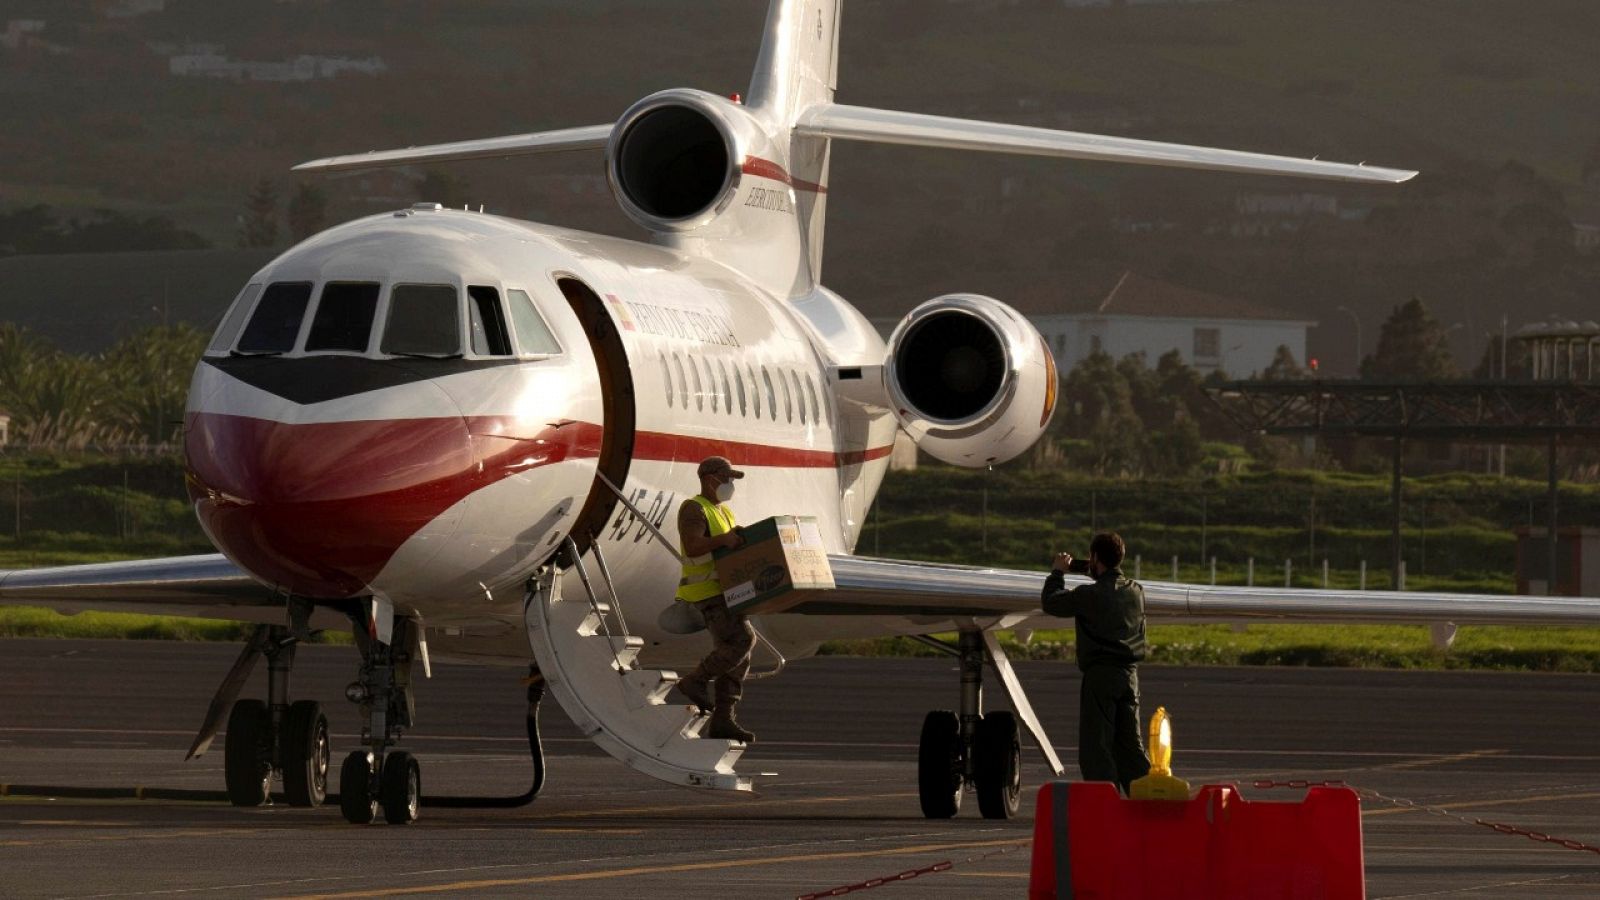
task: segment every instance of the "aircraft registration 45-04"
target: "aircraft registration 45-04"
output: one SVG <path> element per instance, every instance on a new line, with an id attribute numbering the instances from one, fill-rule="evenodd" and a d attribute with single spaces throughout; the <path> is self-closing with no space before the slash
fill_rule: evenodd
<path id="1" fill-rule="evenodd" d="M 318 160 L 298 169 L 315 172 L 600 149 L 617 203 L 654 237 L 641 243 L 426 204 L 337 226 L 286 251 L 244 285 L 193 374 L 184 447 L 195 510 L 218 555 L 0 573 L 0 602 L 221 616 L 263 623 L 220 688 L 192 752 L 202 753 L 226 720 L 226 783 L 235 804 L 262 804 L 275 777 L 293 804 L 316 805 L 327 796 L 331 750 L 320 704 L 287 696 L 294 646 L 315 627 L 353 623 L 361 664 L 347 695 L 365 715 L 363 742 L 340 769 L 340 807 L 350 822 L 411 822 L 421 802 L 418 761 L 395 744 L 412 723 L 413 668 L 434 653 L 489 664 L 530 665 L 586 735 L 631 768 L 681 785 L 738 791 L 751 786 L 734 768 L 743 744 L 699 737 L 703 715 L 665 699 L 677 676 L 664 669 L 702 656 L 706 638 L 671 634 L 656 624 L 679 577 L 673 509 L 696 488 L 695 463 L 722 454 L 749 473 L 734 504 L 743 522 L 791 512 L 817 516 L 839 587 L 790 611 L 755 617 L 765 655 L 804 657 L 829 637 L 957 632 L 963 675 L 956 712 L 929 712 L 919 744 L 919 796 L 927 816 L 952 816 L 970 789 L 986 816 L 1013 815 L 1020 795 L 1020 729 L 1030 730 L 1055 772 L 1062 769 L 992 631 L 1040 617 L 1037 573 L 887 561 L 851 555 L 899 431 L 945 462 L 979 468 L 1015 458 L 1041 435 L 1053 414 L 1058 376 L 1048 347 L 1028 321 L 1000 301 L 967 293 L 942 296 L 911 309 L 886 342 L 848 302 L 819 284 L 830 155 L 834 141 L 865 141 L 1370 182 L 1404 182 L 1412 172 L 937 117 L 835 104 L 839 0 L 773 0 L 747 102 L 682 88 L 646 96 L 612 124 Z M 1148 584 L 1152 615 L 1476 622 L 1594 622 L 1590 600 L 1369 594 Z M 981 709 L 981 672 L 988 663 L 1017 713 Z M 269 663 L 268 698 L 234 700 L 257 657 Z"/>

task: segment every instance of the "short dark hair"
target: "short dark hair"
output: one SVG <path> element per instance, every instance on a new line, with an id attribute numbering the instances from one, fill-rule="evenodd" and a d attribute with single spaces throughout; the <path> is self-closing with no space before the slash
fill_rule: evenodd
<path id="1" fill-rule="evenodd" d="M 1094 535 L 1090 545 L 1090 555 L 1108 569 L 1115 569 L 1120 565 L 1125 556 L 1125 545 L 1123 539 L 1117 534 L 1113 532 L 1105 532 Z"/>

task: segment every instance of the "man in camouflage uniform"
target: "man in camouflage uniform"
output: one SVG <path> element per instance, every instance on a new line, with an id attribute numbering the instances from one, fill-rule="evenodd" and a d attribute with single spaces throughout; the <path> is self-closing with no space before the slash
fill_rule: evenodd
<path id="1" fill-rule="evenodd" d="M 1137 665 L 1147 654 L 1143 589 L 1120 570 L 1126 545 L 1116 533 L 1100 533 L 1092 538 L 1087 572 L 1094 582 L 1066 589 L 1063 576 L 1073 562 L 1070 553 L 1058 553 L 1043 589 L 1043 609 L 1047 615 L 1075 619 L 1077 664 L 1082 673 L 1078 743 L 1080 769 L 1084 780 L 1114 782 L 1126 795 L 1131 782 L 1147 774 L 1150 766 L 1141 737 Z"/>

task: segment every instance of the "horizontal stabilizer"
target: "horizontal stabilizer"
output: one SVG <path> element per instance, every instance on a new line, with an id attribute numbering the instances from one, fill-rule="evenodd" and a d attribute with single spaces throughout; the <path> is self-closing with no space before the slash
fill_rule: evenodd
<path id="1" fill-rule="evenodd" d="M 1400 183 L 1418 174 L 1414 171 L 1297 158 L 978 121 L 835 104 L 814 106 L 801 115 L 795 129 L 799 134 L 836 139 L 1071 158 L 1226 171 L 1267 173 L 1359 182 Z"/>
<path id="2" fill-rule="evenodd" d="M 613 125 L 602 125 L 507 136 L 325 158 L 304 163 L 294 167 L 293 172 L 329 172 L 352 171 L 428 163 L 510 157 L 578 150 L 603 149 L 609 139 Z"/>

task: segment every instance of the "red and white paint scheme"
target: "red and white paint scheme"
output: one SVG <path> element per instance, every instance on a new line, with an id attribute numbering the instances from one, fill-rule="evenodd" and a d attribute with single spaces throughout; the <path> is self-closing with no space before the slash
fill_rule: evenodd
<path id="1" fill-rule="evenodd" d="M 339 225 L 283 253 L 244 286 L 195 371 L 186 417 L 185 453 L 196 514 L 221 555 L 0 573 L 0 602 L 213 615 L 266 623 L 220 691 L 194 750 L 201 753 L 228 714 L 228 793 L 235 803 L 259 803 L 276 772 L 293 802 L 319 803 L 327 784 L 326 726 L 315 703 L 287 703 L 288 648 L 312 626 L 354 620 L 363 666 L 348 694 L 367 714 L 366 744 L 341 770 L 341 807 L 352 822 L 412 820 L 420 795 L 416 760 L 390 746 L 410 722 L 411 664 L 434 655 L 535 668 L 586 734 L 633 769 L 687 786 L 747 790 L 732 766 L 743 745 L 697 738 L 701 715 L 665 700 L 676 676 L 649 666 L 693 664 L 708 648 L 704 634 L 676 635 L 657 623 L 679 580 L 675 510 L 699 488 L 693 469 L 707 455 L 725 455 L 747 473 L 731 503 L 742 523 L 781 513 L 816 516 L 839 583 L 825 598 L 755 620 L 767 656 L 804 657 L 829 637 L 958 632 L 963 673 L 959 715 L 930 712 L 919 746 L 919 796 L 927 816 L 951 816 L 971 786 L 986 816 L 1017 810 L 1020 726 L 1031 731 L 1054 770 L 1062 768 L 991 632 L 1039 618 L 1039 573 L 866 559 L 853 553 L 897 433 L 944 462 L 981 468 L 1017 457 L 1043 433 L 1054 411 L 1058 375 L 1047 346 L 1028 321 L 997 299 L 950 293 L 913 308 L 887 340 L 820 281 L 830 153 L 834 141 L 864 141 L 1382 183 L 1405 182 L 1413 172 L 860 108 L 835 103 L 840 0 L 773 0 L 747 101 L 681 88 L 649 95 L 611 124 L 317 160 L 298 169 L 325 172 L 565 151 L 601 151 L 617 203 L 652 239 L 635 242 L 428 204 Z M 1453 622 L 1592 622 L 1596 605 L 1576 598 L 1505 598 L 1150 585 L 1145 594 L 1151 615 Z M 268 701 L 233 700 L 254 653 L 273 665 Z M 987 662 L 1017 711 L 982 714 L 978 681 Z"/>

